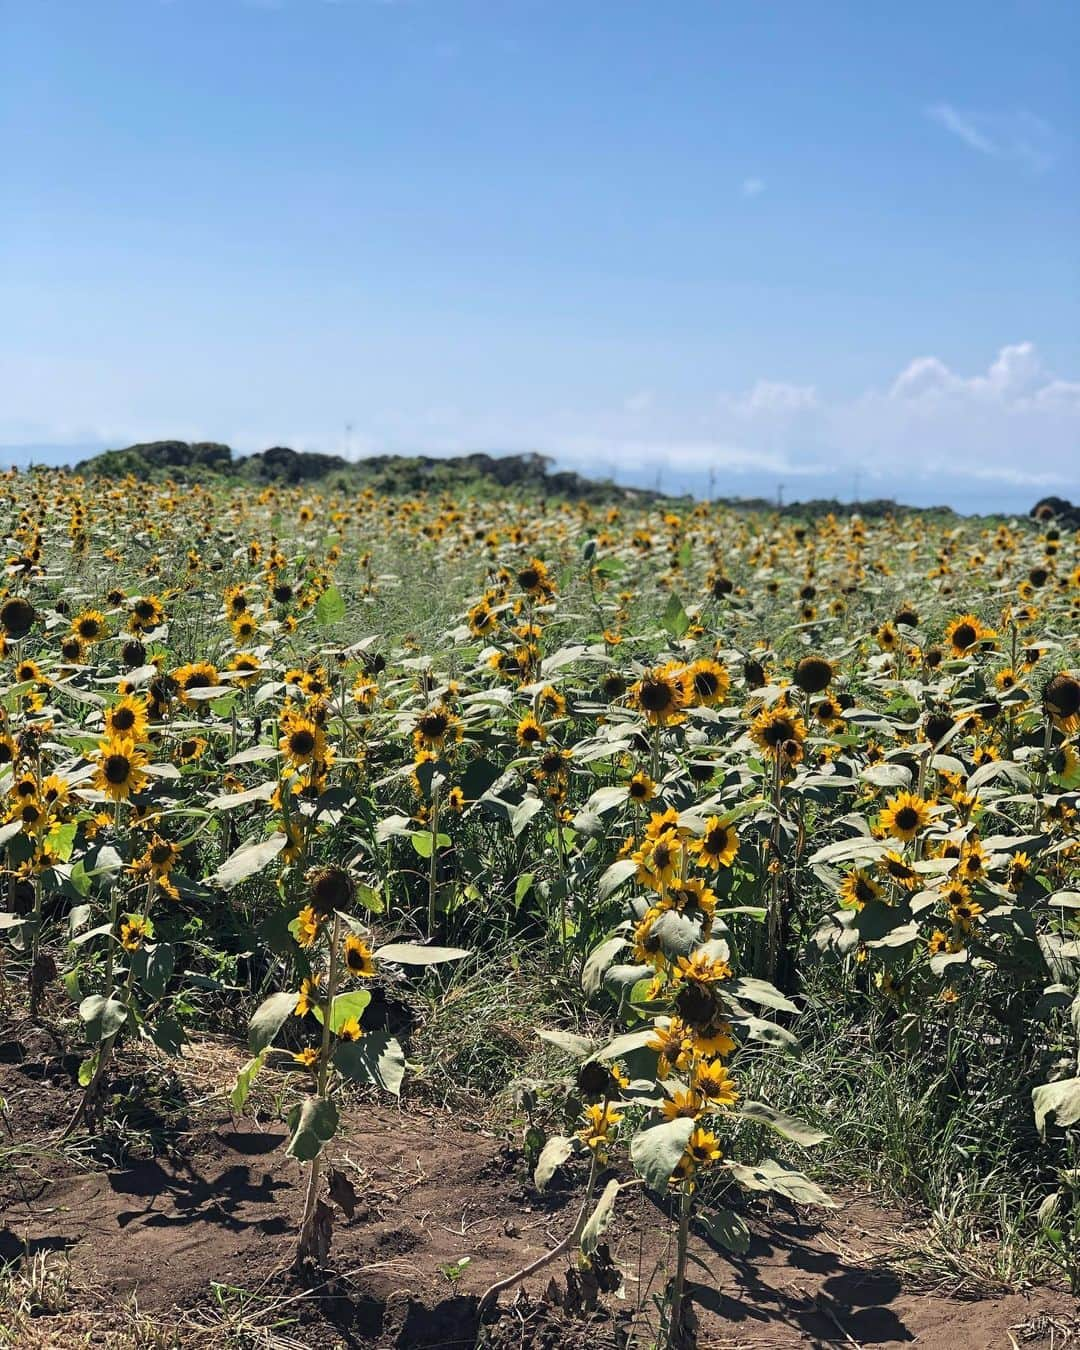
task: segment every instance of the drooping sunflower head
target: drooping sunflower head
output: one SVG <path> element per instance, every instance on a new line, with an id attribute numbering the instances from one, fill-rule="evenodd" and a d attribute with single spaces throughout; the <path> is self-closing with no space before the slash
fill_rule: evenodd
<path id="1" fill-rule="evenodd" d="M 349 873 L 343 868 L 331 865 L 311 868 L 305 875 L 311 906 L 320 916 L 327 917 L 337 911 L 349 908 L 355 897 L 355 884 Z"/>
<path id="2" fill-rule="evenodd" d="M 834 670 L 831 662 L 818 655 L 812 654 L 802 658 L 797 664 L 794 674 L 794 683 L 804 692 L 811 695 L 823 693 L 833 679 Z"/>
<path id="3" fill-rule="evenodd" d="M 1055 726 L 1067 734 L 1074 732 L 1080 725 L 1080 681 L 1072 674 L 1062 671 L 1052 676 L 1043 687 L 1042 704 L 1045 715 L 1053 721 Z"/>
<path id="4" fill-rule="evenodd" d="M 28 633 L 37 619 L 37 611 L 30 602 L 21 597 L 16 596 L 7 598 L 0 607 L 0 628 L 7 637 L 13 639 L 20 639 Z"/>

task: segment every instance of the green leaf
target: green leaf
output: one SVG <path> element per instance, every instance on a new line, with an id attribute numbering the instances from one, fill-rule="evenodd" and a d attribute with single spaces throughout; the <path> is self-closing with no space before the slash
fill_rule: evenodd
<path id="1" fill-rule="evenodd" d="M 742 977 L 720 985 L 720 991 L 723 997 L 731 996 L 739 1000 L 750 1002 L 788 1012 L 797 1013 L 799 1009 L 769 982 L 751 977 Z"/>
<path id="2" fill-rule="evenodd" d="M 534 877 L 534 873 L 522 873 L 518 878 L 515 887 L 515 895 L 514 900 L 515 908 L 519 908 L 532 887 Z"/>
<path id="3" fill-rule="evenodd" d="M 736 1113 L 742 1118 L 766 1125 L 783 1136 L 803 1146 L 811 1146 L 822 1142 L 829 1137 L 826 1133 L 816 1129 L 797 1118 L 776 1110 L 764 1103 L 755 1101 L 745 1101 Z"/>
<path id="4" fill-rule="evenodd" d="M 707 1235 L 726 1250 L 738 1255 L 743 1255 L 748 1251 L 750 1243 L 750 1233 L 746 1222 L 732 1210 L 725 1208 L 719 1208 L 699 1213 L 696 1217 L 698 1222 Z"/>
<path id="5" fill-rule="evenodd" d="M 258 1007 L 249 1024 L 248 1045 L 253 1054 L 258 1054 L 271 1044 L 284 1023 L 295 1011 L 297 1003 L 297 994 L 290 992 L 280 992 L 270 996 Z"/>
<path id="6" fill-rule="evenodd" d="M 771 1158 L 765 1158 L 756 1168 L 729 1161 L 724 1164 L 739 1183 L 748 1189 L 762 1191 L 774 1191 L 802 1204 L 813 1204 L 828 1208 L 838 1208 L 837 1204 L 819 1187 L 802 1173 L 785 1167 Z"/>
<path id="7" fill-rule="evenodd" d="M 1033 1088 L 1032 1097 L 1036 1125 L 1041 1135 L 1045 1137 L 1048 1120 L 1061 1127 L 1068 1127 L 1080 1120 L 1080 1078 L 1069 1078 Z"/>
<path id="8" fill-rule="evenodd" d="M 376 960 L 392 962 L 405 965 L 428 966 L 461 959 L 471 955 L 470 951 L 465 949 L 405 943 L 392 943 L 378 949 L 374 954 Z"/>
<path id="9" fill-rule="evenodd" d="M 556 1135 L 549 1138 L 541 1151 L 534 1174 L 534 1183 L 538 1191 L 543 1191 L 550 1182 L 557 1170 L 566 1163 L 578 1149 L 579 1141 L 574 1138 L 560 1135 Z"/>
<path id="10" fill-rule="evenodd" d="M 229 1099 L 232 1109 L 237 1115 L 242 1114 L 250 1093 L 253 1082 L 265 1062 L 266 1050 L 264 1049 L 245 1063 L 238 1073 L 233 1088 L 229 1095 Z"/>
<path id="11" fill-rule="evenodd" d="M 672 638 L 678 640 L 684 636 L 690 625 L 690 619 L 686 612 L 680 599 L 676 594 L 672 593 L 668 601 L 662 616 L 662 625 Z"/>
<path id="12" fill-rule="evenodd" d="M 608 939 L 595 948 L 586 961 L 582 970 L 581 980 L 583 992 L 590 998 L 595 996 L 602 987 L 604 973 L 614 959 L 628 944 L 627 938 L 617 936 Z"/>
<path id="13" fill-rule="evenodd" d="M 361 883 L 356 886 L 356 898 L 358 903 L 371 913 L 380 914 L 385 911 L 385 904 L 382 896 L 370 886 Z"/>
<path id="14" fill-rule="evenodd" d="M 613 1217 L 615 1200 L 620 1189 L 620 1183 L 613 1179 L 607 1183 L 593 1212 L 582 1231 L 580 1242 L 580 1248 L 584 1255 L 591 1256 L 596 1250 L 600 1239 L 606 1231 Z"/>
<path id="15" fill-rule="evenodd" d="M 662 1193 L 666 1192 L 671 1176 L 681 1159 L 696 1123 L 689 1116 L 676 1118 L 640 1131 L 630 1143 L 630 1156 L 635 1169 L 651 1190 Z"/>
<path id="16" fill-rule="evenodd" d="M 159 943 L 145 946 L 132 956 L 133 979 L 151 1000 L 155 1001 L 163 997 L 174 968 L 174 949 L 170 943 Z"/>
<path id="17" fill-rule="evenodd" d="M 105 997 L 99 993 L 86 997 L 79 1006 L 79 1015 L 86 1024 L 87 1039 L 92 1042 L 102 1041 L 117 1034 L 125 1024 L 128 1014 L 127 1006 L 119 1000 Z"/>
<path id="18" fill-rule="evenodd" d="M 330 627 L 344 619 L 346 614 L 346 606 L 340 592 L 336 586 L 330 586 L 319 598 L 316 604 L 316 621 L 319 627 L 325 628 Z"/>
<path id="19" fill-rule="evenodd" d="M 286 1149 L 286 1155 L 308 1163 L 316 1158 L 324 1146 L 336 1133 L 339 1118 L 337 1108 L 329 1098 L 310 1097 L 293 1107 L 288 1116 L 288 1126 L 292 1135 Z"/>
<path id="20" fill-rule="evenodd" d="M 357 1041 L 340 1041 L 333 1054 L 333 1064 L 347 1077 L 356 1081 L 372 1083 L 395 1096 L 399 1095 L 406 1066 L 405 1056 L 401 1044 L 386 1031 L 368 1033 Z"/>
<path id="21" fill-rule="evenodd" d="M 249 877 L 261 871 L 281 853 L 287 842 L 286 834 L 280 833 L 260 842 L 241 846 L 207 879 L 207 884 L 228 891 Z"/>
<path id="22" fill-rule="evenodd" d="M 509 812 L 512 834 L 515 839 L 519 836 L 533 818 L 542 810 L 544 803 L 543 799 L 530 793 L 523 798 L 521 802 L 510 808 Z"/>
<path id="23" fill-rule="evenodd" d="M 598 885 L 598 897 L 600 901 L 607 900 L 627 879 L 636 874 L 638 865 L 630 859 L 618 859 L 609 866 L 601 876 Z"/>
<path id="24" fill-rule="evenodd" d="M 337 1034 L 348 1019 L 355 1016 L 359 1021 L 371 1001 L 372 995 L 368 989 L 361 989 L 345 994 L 337 995 L 334 1000 L 331 1018 L 331 1031 Z M 322 1009 L 317 1007 L 313 1010 L 316 1018 L 321 1024 L 323 1020 Z"/>
<path id="25" fill-rule="evenodd" d="M 540 1039 L 555 1046 L 575 1058 L 582 1059 L 590 1055 L 594 1049 L 594 1043 L 589 1039 L 561 1030 L 538 1029 L 536 1033 Z"/>

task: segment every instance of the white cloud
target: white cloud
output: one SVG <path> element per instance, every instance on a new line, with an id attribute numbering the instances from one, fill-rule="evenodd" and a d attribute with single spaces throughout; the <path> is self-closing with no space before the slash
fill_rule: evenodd
<path id="1" fill-rule="evenodd" d="M 742 181 L 740 189 L 741 195 L 745 198 L 753 198 L 760 195 L 764 192 L 766 184 L 763 179 L 756 177 L 748 177 Z"/>
<path id="2" fill-rule="evenodd" d="M 1029 110 L 1023 108 L 1004 113 L 990 113 L 962 110 L 947 102 L 939 102 L 928 106 L 924 111 L 927 117 L 945 129 L 969 148 L 985 156 L 1020 162 L 1035 172 L 1043 172 L 1051 168 L 1059 154 L 1059 138 L 1050 124 Z"/>

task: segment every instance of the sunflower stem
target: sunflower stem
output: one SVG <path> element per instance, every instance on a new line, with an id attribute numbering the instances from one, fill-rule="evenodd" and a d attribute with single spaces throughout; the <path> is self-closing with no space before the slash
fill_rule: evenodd
<path id="1" fill-rule="evenodd" d="M 341 917 L 335 912 L 331 937 L 327 988 L 317 1080 L 317 1096 L 324 1101 L 327 1097 L 332 1019 L 338 979 Z M 296 1261 L 298 1265 L 313 1254 L 314 1222 L 318 1184 L 321 1173 L 322 1151 L 311 1161 L 303 1216 L 299 1232 Z"/>
<path id="2" fill-rule="evenodd" d="M 428 888 L 427 937 L 432 938 L 435 933 L 437 918 L 437 873 L 438 851 L 439 799 L 439 788 L 433 784 L 430 817 L 430 847 Z"/>

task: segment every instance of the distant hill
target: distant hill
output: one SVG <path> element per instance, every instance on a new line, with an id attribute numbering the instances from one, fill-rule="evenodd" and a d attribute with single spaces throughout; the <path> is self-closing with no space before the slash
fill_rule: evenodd
<path id="1" fill-rule="evenodd" d="M 189 443 L 170 439 L 106 451 L 76 464 L 75 471 L 85 476 L 171 478 L 181 481 L 204 480 L 215 477 L 266 484 L 277 483 L 292 485 L 309 482 L 331 490 L 353 491 L 368 487 L 386 493 L 412 495 L 423 491 L 510 490 L 525 494 L 595 502 L 668 500 L 660 493 L 593 480 L 573 472 L 553 471 L 553 460 L 535 453 L 500 456 L 479 453 L 450 457 L 379 455 L 351 461 L 337 455 L 276 446 L 248 456 L 235 456 L 229 446 L 212 442 Z"/>
<path id="2" fill-rule="evenodd" d="M 251 455 L 239 456 L 222 443 L 164 440 L 104 452 L 76 464 L 75 471 L 88 477 L 135 477 L 185 482 L 214 480 L 293 485 L 308 483 L 322 490 L 346 493 L 369 488 L 386 494 L 415 495 L 422 492 L 498 493 L 595 503 L 686 503 L 692 499 L 592 479 L 571 471 L 553 471 L 554 460 L 538 453 L 495 455 L 476 453 L 450 457 L 379 455 L 349 461 L 338 455 L 276 446 Z M 766 498 L 724 498 L 724 504 L 740 510 L 809 519 L 831 514 L 878 518 L 897 511 L 916 514 L 955 515 L 948 507 L 919 508 L 900 506 L 890 498 L 852 503 L 827 498 L 778 506 Z M 1032 509 L 1031 516 L 1056 517 L 1067 527 L 1080 524 L 1080 509 L 1059 498 L 1046 498 Z"/>

